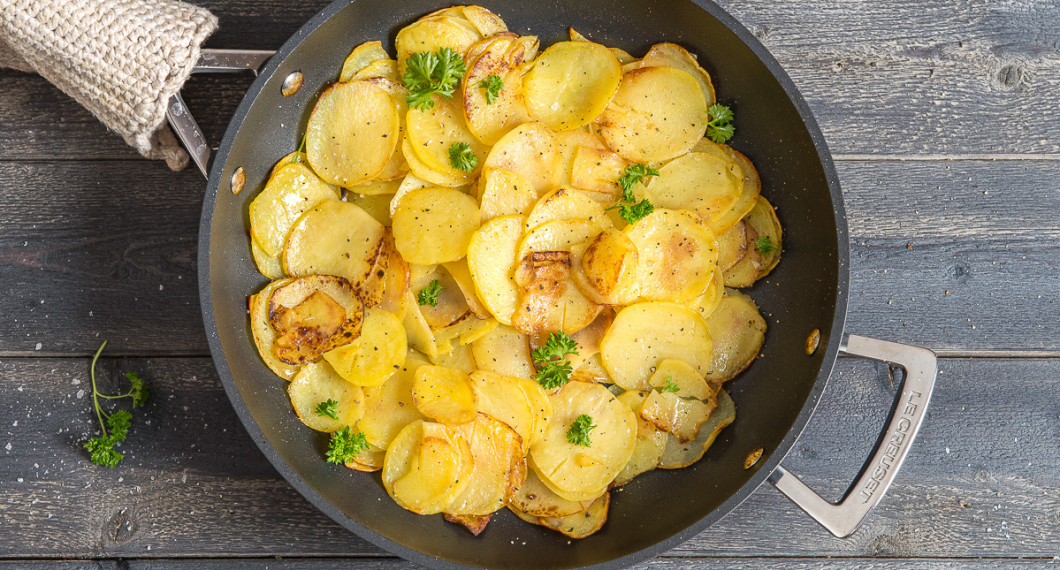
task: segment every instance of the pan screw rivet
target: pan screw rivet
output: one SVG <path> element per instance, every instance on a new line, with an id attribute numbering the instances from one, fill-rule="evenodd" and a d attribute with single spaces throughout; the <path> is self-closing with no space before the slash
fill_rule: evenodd
<path id="1" fill-rule="evenodd" d="M 820 330 L 815 328 L 811 332 L 807 338 L 806 343 L 805 350 L 807 355 L 813 355 L 817 349 L 819 344 L 821 335 Z"/>
<path id="2" fill-rule="evenodd" d="M 281 87 L 282 94 L 286 97 L 293 95 L 299 91 L 303 85 L 304 81 L 304 75 L 299 71 L 295 71 L 288 75 L 284 80 Z"/>
<path id="3" fill-rule="evenodd" d="M 243 167 L 239 167 L 233 174 L 230 181 L 231 188 L 233 195 L 238 195 L 243 190 L 246 179 L 245 171 Z"/>

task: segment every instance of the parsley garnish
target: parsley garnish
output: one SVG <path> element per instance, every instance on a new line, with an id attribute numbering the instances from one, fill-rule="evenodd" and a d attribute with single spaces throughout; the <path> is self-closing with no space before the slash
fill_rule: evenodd
<path id="1" fill-rule="evenodd" d="M 566 434 L 567 439 L 570 444 L 588 447 L 591 446 L 590 435 L 590 431 L 598 426 L 592 423 L 593 420 L 590 415 L 582 414 L 577 417 L 568 430 Z"/>
<path id="2" fill-rule="evenodd" d="M 338 401 L 329 398 L 328 400 L 318 403 L 314 411 L 315 414 L 321 416 L 329 418 L 338 421 Z"/>
<path id="3" fill-rule="evenodd" d="M 681 390 L 673 380 L 671 375 L 666 377 L 666 385 L 657 389 L 660 393 L 677 392 Z"/>
<path id="4" fill-rule="evenodd" d="M 658 170 L 645 164 L 637 164 L 629 165 L 624 171 L 618 182 L 622 190 L 622 195 L 619 203 L 610 209 L 618 208 L 620 217 L 630 224 L 634 223 L 654 212 L 654 205 L 646 198 L 638 202 L 633 192 L 633 186 L 638 183 L 642 183 L 646 177 L 660 175 Z"/>
<path id="5" fill-rule="evenodd" d="M 102 431 L 102 435 L 90 439 L 82 445 L 89 453 L 91 462 L 101 466 L 111 468 L 116 467 L 124 455 L 113 448 L 126 439 L 132 422 L 132 414 L 127 410 L 119 409 L 109 414 L 103 411 L 99 399 L 112 399 L 131 398 L 133 410 L 146 404 L 150 392 L 148 386 L 139 374 L 131 371 L 125 373 L 125 377 L 130 381 L 131 387 L 129 392 L 113 396 L 104 395 L 98 391 L 95 370 L 98 359 L 107 344 L 105 340 L 97 350 L 90 364 L 90 375 L 93 394 L 93 403 Z"/>
<path id="6" fill-rule="evenodd" d="M 459 53 L 449 48 L 442 48 L 435 53 L 425 52 L 414 53 L 406 59 L 407 69 L 403 78 L 404 83 L 409 92 L 407 96 L 408 107 L 421 110 L 433 108 L 432 94 L 438 94 L 447 98 L 451 98 L 465 72 L 465 63 Z"/>
<path id="7" fill-rule="evenodd" d="M 548 389 L 558 388 L 570 381 L 570 376 L 573 371 L 572 366 L 564 357 L 569 354 L 577 354 L 577 343 L 567 334 L 560 332 L 553 332 L 549 337 L 544 345 L 532 352 L 534 363 L 540 367 L 537 373 L 536 380 L 543 388 Z"/>
<path id="8" fill-rule="evenodd" d="M 474 170 L 478 163 L 478 158 L 471 150 L 470 144 L 465 142 L 460 142 L 451 144 L 449 151 L 449 160 L 452 167 L 459 170 L 470 173 Z"/>
<path id="9" fill-rule="evenodd" d="M 438 301 L 438 297 L 445 287 L 440 284 L 439 280 L 436 279 L 431 281 L 429 285 L 420 290 L 417 295 L 417 303 L 421 306 L 428 305 L 437 306 Z"/>
<path id="10" fill-rule="evenodd" d="M 329 449 L 326 453 L 326 458 L 328 463 L 344 464 L 350 462 L 358 455 L 367 450 L 369 446 L 363 433 L 352 433 L 350 426 L 345 426 L 341 429 L 332 433 L 329 444 Z"/>
<path id="11" fill-rule="evenodd" d="M 485 96 L 487 104 L 490 105 L 495 102 L 504 86 L 501 77 L 495 74 L 493 74 L 478 83 L 478 87 L 485 90 Z"/>
<path id="12" fill-rule="evenodd" d="M 763 255 L 768 255 L 780 248 L 767 236 L 758 236 L 755 242 L 756 249 Z"/>
<path id="13" fill-rule="evenodd" d="M 730 108 L 724 105 L 716 103 L 708 108 L 708 112 L 710 119 L 707 124 L 706 136 L 714 142 L 720 144 L 727 142 L 734 134 L 734 127 L 731 123 L 734 117 L 733 113 Z"/>
<path id="14" fill-rule="evenodd" d="M 654 206 L 647 198 L 634 204 L 623 204 L 619 205 L 619 215 L 628 223 L 632 224 L 649 215 L 654 211 Z"/>

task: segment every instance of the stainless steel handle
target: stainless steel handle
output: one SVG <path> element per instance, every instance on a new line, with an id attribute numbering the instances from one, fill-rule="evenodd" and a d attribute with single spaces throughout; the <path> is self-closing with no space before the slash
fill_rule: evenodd
<path id="1" fill-rule="evenodd" d="M 896 406 L 885 432 L 865 470 L 844 498 L 837 504 L 826 501 L 795 476 L 781 466 L 777 467 L 768 479 L 777 489 L 836 537 L 843 538 L 852 535 L 881 500 L 893 481 L 915 438 L 924 418 L 937 375 L 937 357 L 928 349 L 853 335 L 849 335 L 839 348 L 843 353 L 897 365 L 905 369 L 906 373 Z"/>

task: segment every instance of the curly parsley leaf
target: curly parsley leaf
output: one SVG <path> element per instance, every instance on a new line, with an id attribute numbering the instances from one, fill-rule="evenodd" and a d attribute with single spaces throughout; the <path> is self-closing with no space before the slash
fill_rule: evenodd
<path id="1" fill-rule="evenodd" d="M 439 280 L 435 279 L 430 282 L 429 285 L 420 290 L 417 294 L 417 301 L 418 305 L 423 306 L 428 305 L 433 306 L 437 306 L 439 294 L 446 288 L 440 284 Z"/>
<path id="2" fill-rule="evenodd" d="M 570 381 L 570 376 L 573 371 L 572 365 L 566 361 L 557 363 L 553 362 L 547 364 L 538 370 L 536 380 L 544 389 L 549 390 L 561 387 Z"/>
<path id="3" fill-rule="evenodd" d="M 128 432 L 131 427 L 132 419 L 132 414 L 126 410 L 121 409 L 112 413 L 107 419 L 107 424 L 110 429 L 110 438 L 116 443 L 124 441 L 127 436 Z"/>
<path id="4" fill-rule="evenodd" d="M 588 447 L 591 447 L 590 435 L 590 431 L 597 427 L 593 422 L 592 417 L 585 414 L 580 414 L 572 423 L 566 434 L 567 439 L 570 444 Z"/>
<path id="5" fill-rule="evenodd" d="M 103 467 L 115 468 L 125 455 L 113 449 L 116 442 L 109 437 L 100 436 L 92 438 L 83 444 L 84 448 L 90 453 L 90 462 Z"/>
<path id="6" fill-rule="evenodd" d="M 710 119 L 707 124 L 706 136 L 714 142 L 720 144 L 727 142 L 734 134 L 734 125 L 731 124 L 734 116 L 730 108 L 724 105 L 716 103 L 708 108 L 708 112 Z"/>
<path id="7" fill-rule="evenodd" d="M 647 198 L 634 204 L 623 204 L 619 205 L 619 214 L 627 223 L 632 224 L 649 215 L 654 211 L 654 206 Z"/>
<path id="8" fill-rule="evenodd" d="M 551 333 L 545 344 L 531 353 L 535 363 L 542 363 L 562 358 L 570 354 L 578 354 L 577 349 L 578 345 L 570 336 L 562 332 Z"/>
<path id="9" fill-rule="evenodd" d="M 755 240 L 755 248 L 763 255 L 768 255 L 779 249 L 779 246 L 772 241 L 770 237 L 762 235 Z"/>
<path id="10" fill-rule="evenodd" d="M 450 99 L 466 70 L 465 63 L 459 53 L 449 48 L 442 48 L 436 52 L 416 52 L 406 59 L 407 70 L 402 78 L 408 91 L 407 100 L 410 108 L 425 110 L 434 107 L 432 95 L 437 94 Z"/>
<path id="11" fill-rule="evenodd" d="M 544 345 L 532 352 L 534 363 L 539 367 L 536 378 L 537 382 L 545 389 L 551 389 L 561 387 L 570 381 L 570 376 L 573 371 L 572 366 L 565 358 L 568 354 L 577 354 L 577 343 L 567 334 L 560 332 L 555 332 L 550 334 Z"/>
<path id="12" fill-rule="evenodd" d="M 628 166 L 624 171 L 618 182 L 622 190 L 622 200 L 628 202 L 634 202 L 636 199 L 632 191 L 633 186 L 644 181 L 644 179 L 650 176 L 658 176 L 660 171 L 645 164 L 637 163 Z"/>
<path id="13" fill-rule="evenodd" d="M 680 389 L 673 380 L 671 375 L 666 377 L 666 384 L 662 387 L 658 388 L 659 393 L 677 393 Z"/>
<path id="14" fill-rule="evenodd" d="M 485 97 L 488 106 L 495 102 L 504 86 L 501 77 L 495 74 L 492 74 L 485 79 L 479 82 L 477 86 L 485 90 Z"/>
<path id="15" fill-rule="evenodd" d="M 449 161 L 451 166 L 456 169 L 469 173 L 473 171 L 478 163 L 478 158 L 472 151 L 469 143 L 463 142 L 452 144 L 449 149 Z"/>
<path id="16" fill-rule="evenodd" d="M 329 418 L 338 422 L 338 401 L 329 398 L 328 400 L 318 403 L 314 410 L 314 414 Z"/>
<path id="17" fill-rule="evenodd" d="M 346 426 L 341 429 L 332 433 L 329 443 L 329 449 L 326 453 L 326 458 L 328 463 L 344 464 L 350 462 L 358 455 L 368 449 L 368 444 L 363 433 L 353 433 L 350 426 Z"/>
<path id="18" fill-rule="evenodd" d="M 136 409 L 145 405 L 150 393 L 150 389 L 140 374 L 134 371 L 129 371 L 124 374 L 131 384 L 131 388 L 129 395 L 132 399 L 132 408 Z"/>
<path id="19" fill-rule="evenodd" d="M 90 365 L 90 375 L 93 394 L 93 404 L 102 432 L 101 436 L 94 437 L 83 443 L 83 447 L 89 452 L 90 461 L 101 466 L 111 468 L 116 467 L 124 455 L 114 449 L 115 445 L 125 440 L 132 425 L 132 413 L 124 409 L 119 409 L 108 414 L 100 404 L 100 399 L 113 400 L 130 398 L 134 409 L 143 406 L 149 397 L 149 387 L 137 372 L 126 372 L 125 377 L 130 381 L 131 389 L 127 393 L 110 396 L 99 392 L 96 379 L 96 363 L 107 344 L 105 340 L 96 351 Z"/>

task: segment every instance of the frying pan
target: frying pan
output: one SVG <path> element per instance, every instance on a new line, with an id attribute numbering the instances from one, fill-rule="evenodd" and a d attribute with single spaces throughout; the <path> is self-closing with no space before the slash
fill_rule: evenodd
<path id="1" fill-rule="evenodd" d="M 766 479 L 837 537 L 849 536 L 881 499 L 913 441 L 929 401 L 936 373 L 935 355 L 925 349 L 843 334 L 848 282 L 848 236 L 840 188 L 826 144 L 805 102 L 781 67 L 752 34 L 709 0 L 543 0 L 488 0 L 481 4 L 500 15 L 513 31 L 538 35 L 544 46 L 563 39 L 571 26 L 596 41 L 638 54 L 660 41 L 677 42 L 696 54 L 712 76 L 721 101 L 734 107 L 738 132 L 730 144 L 753 159 L 761 175 L 764 195 L 775 205 L 785 230 L 785 249 L 781 265 L 749 291 L 770 323 L 761 357 L 728 387 L 737 406 L 737 418 L 698 464 L 682 470 L 649 472 L 613 495 L 609 520 L 600 532 L 576 542 L 500 511 L 479 538 L 437 516 L 420 516 L 399 508 L 386 494 L 378 477 L 325 463 L 326 436 L 303 427 L 291 410 L 283 382 L 267 370 L 253 346 L 246 311 L 247 296 L 265 284 L 251 260 L 246 229 L 249 203 L 278 159 L 297 148 L 313 101 L 335 77 L 351 47 L 373 39 L 392 41 L 397 30 L 424 14 L 447 5 L 437 0 L 337 0 L 308 22 L 271 57 L 238 108 L 212 165 L 201 221 L 199 248 L 200 295 L 211 351 L 228 396 L 249 433 L 279 472 L 307 499 L 339 523 L 378 546 L 416 562 L 432 567 L 549 568 L 626 566 L 668 550 L 722 518 Z M 836 358 L 840 352 L 892 363 L 905 369 L 905 380 L 872 456 L 840 504 L 826 502 L 781 466 L 819 401 Z M 291 96 L 282 94 L 294 72 L 302 73 L 303 87 Z M 763 457 L 750 469 L 743 468 L 746 455 L 763 447 Z M 205 145 L 200 141 L 190 146 L 201 155 Z M 811 342 L 807 341 L 819 330 L 820 345 Z M 232 193 L 245 180 L 246 192 Z M 227 54 L 210 54 L 220 62 Z"/>

